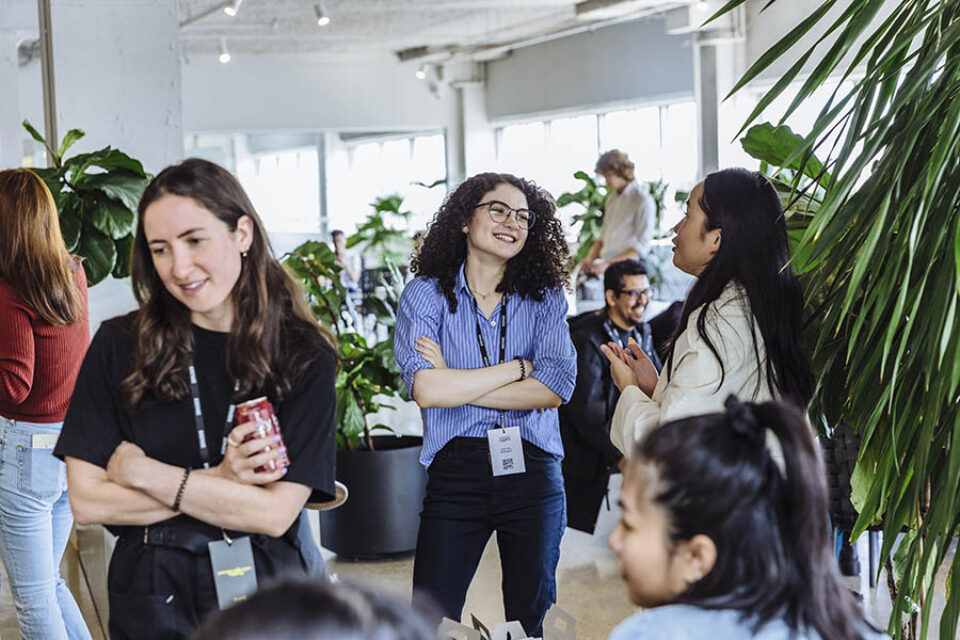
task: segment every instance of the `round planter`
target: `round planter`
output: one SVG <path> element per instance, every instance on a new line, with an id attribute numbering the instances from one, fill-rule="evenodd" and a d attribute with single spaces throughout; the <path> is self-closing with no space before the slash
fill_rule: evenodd
<path id="1" fill-rule="evenodd" d="M 391 436 L 378 436 L 373 438 L 375 451 L 337 451 L 337 479 L 346 485 L 349 491 L 349 499 L 338 508 L 320 513 L 320 536 L 322 546 L 343 557 L 361 559 L 381 558 L 410 553 L 415 550 L 421 510 L 427 482 L 426 471 L 419 461 L 422 438 L 407 436 L 398 438 Z"/>

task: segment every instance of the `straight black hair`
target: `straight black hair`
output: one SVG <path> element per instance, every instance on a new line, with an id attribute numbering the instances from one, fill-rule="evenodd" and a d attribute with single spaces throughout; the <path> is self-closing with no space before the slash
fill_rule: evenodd
<path id="1" fill-rule="evenodd" d="M 872 627 L 868 624 L 858 603 L 842 582 L 833 553 L 828 524 L 828 502 L 825 474 L 818 448 L 803 415 L 793 405 L 773 403 L 744 404 L 731 395 L 726 412 L 691 417 L 664 424 L 638 443 L 631 464 L 646 467 L 650 500 L 665 514 L 671 543 L 678 543 L 703 533 L 716 545 L 717 558 L 709 573 L 686 590 L 674 602 L 714 609 L 736 609 L 755 622 L 755 631 L 771 619 L 782 618 L 795 631 L 815 629 L 823 639 L 855 640 Z M 767 444 L 768 429 L 782 449 L 784 471 L 780 469 Z"/>
<path id="2" fill-rule="evenodd" d="M 642 257 L 621 260 L 610 264 L 604 272 L 604 290 L 613 290 L 617 296 L 623 291 L 624 285 L 623 277 L 635 275 L 648 275 L 648 270 L 646 262 Z"/>
<path id="3" fill-rule="evenodd" d="M 789 264 L 790 256 L 784 213 L 778 193 L 763 175 L 740 168 L 732 168 L 709 174 L 705 180 L 699 204 L 706 216 L 706 231 L 721 228 L 722 236 L 719 249 L 700 275 L 686 299 L 674 340 L 684 331 L 694 310 L 702 308 L 696 319 L 698 332 L 721 365 L 721 383 L 725 366 L 714 343 L 706 332 L 706 316 L 711 303 L 716 300 L 731 281 L 739 283 L 746 292 L 752 314 L 762 337 L 766 355 L 765 376 L 769 389 L 800 408 L 805 408 L 813 395 L 814 382 L 809 363 L 799 346 L 804 303 L 801 288 Z M 667 363 L 668 376 L 672 371 L 674 347 L 671 343 Z M 751 336 L 755 353 L 759 362 L 759 342 L 754 332 Z"/>

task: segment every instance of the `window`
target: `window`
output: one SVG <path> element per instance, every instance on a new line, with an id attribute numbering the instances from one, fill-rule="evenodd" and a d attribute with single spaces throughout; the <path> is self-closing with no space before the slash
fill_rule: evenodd
<path id="1" fill-rule="evenodd" d="M 697 178 L 698 159 L 696 106 L 693 100 L 665 105 L 651 106 L 506 126 L 498 130 L 497 170 L 515 174 L 535 181 L 556 197 L 563 193 L 579 189 L 582 183 L 573 177 L 573 173 L 580 170 L 592 175 L 597 158 L 602 151 L 617 148 L 626 152 L 634 163 L 637 180 L 641 183 L 663 179 L 670 187 L 665 197 L 667 210 L 660 228 L 666 229 L 673 225 L 679 216 L 679 210 L 673 203 L 675 189 L 691 189 Z M 572 237 L 569 221 L 578 211 L 574 205 L 560 209 L 560 217 Z"/>
<path id="2" fill-rule="evenodd" d="M 237 159 L 236 174 L 264 223 L 267 230 L 273 232 L 306 233 L 318 233 L 320 229 L 319 186 L 319 159 L 317 147 L 247 155 Z"/>
<path id="3" fill-rule="evenodd" d="M 430 189 L 417 183 L 429 185 L 446 177 L 445 141 L 441 133 L 354 143 L 341 140 L 328 145 L 326 177 L 329 229 L 343 229 L 349 235 L 365 220 L 372 210 L 370 205 L 378 198 L 396 193 L 404 198 L 403 209 L 412 212 L 409 227 L 410 234 L 425 228 L 436 212 L 446 194 L 446 189 L 443 184 Z"/>

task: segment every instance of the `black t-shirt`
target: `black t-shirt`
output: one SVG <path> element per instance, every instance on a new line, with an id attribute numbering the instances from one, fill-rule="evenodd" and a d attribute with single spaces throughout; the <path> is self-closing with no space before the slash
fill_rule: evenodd
<path id="1" fill-rule="evenodd" d="M 131 371 L 131 333 L 135 312 L 103 323 L 93 339 L 82 365 L 54 454 L 61 459 L 71 456 L 105 468 L 116 446 L 122 441 L 130 441 L 143 449 L 147 456 L 174 466 L 197 468 L 202 466 L 191 397 L 178 401 L 146 404 L 131 412 L 121 407 L 117 388 Z M 320 350 L 303 375 L 297 379 L 276 411 L 291 463 L 284 481 L 302 484 L 313 489 L 312 501 L 332 500 L 334 493 L 336 444 L 335 437 L 335 361 L 332 348 Z M 226 350 L 227 334 L 210 331 L 194 326 L 195 362 L 211 466 L 219 463 L 226 416 L 234 384 L 226 371 Z M 131 527 L 107 526 L 114 534 L 121 535 Z M 189 516 L 179 515 L 181 519 L 192 520 Z"/>

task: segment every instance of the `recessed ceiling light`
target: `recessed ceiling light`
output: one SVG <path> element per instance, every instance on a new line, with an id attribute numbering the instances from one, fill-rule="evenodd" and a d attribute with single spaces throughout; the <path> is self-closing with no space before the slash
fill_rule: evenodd
<path id="1" fill-rule="evenodd" d="M 699 11 L 703 12 L 707 12 L 710 10 L 710 6 L 708 2 L 702 0 L 696 3 L 696 7 Z"/>
<path id="2" fill-rule="evenodd" d="M 227 16 L 234 17 L 238 14 L 240 6 L 244 0 L 232 0 L 223 6 L 223 11 Z"/>
<path id="3" fill-rule="evenodd" d="M 323 9 L 322 5 L 318 3 L 314 5 L 315 13 L 317 18 L 317 22 L 318 26 L 325 26 L 329 24 L 331 20 L 330 19 Z"/>
<path id="4" fill-rule="evenodd" d="M 226 44 L 225 39 L 221 39 L 218 59 L 221 64 L 228 64 L 231 60 L 231 56 L 227 48 Z"/>

